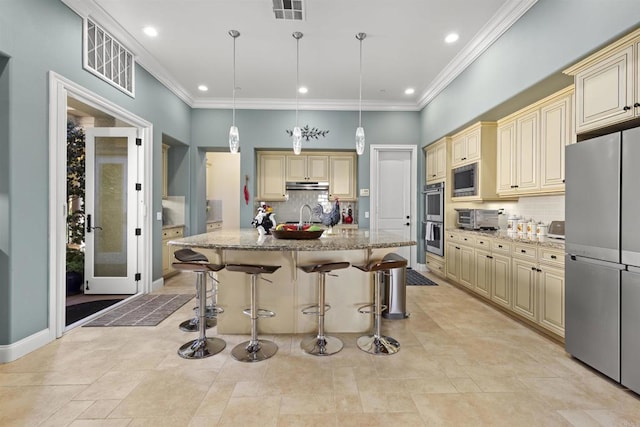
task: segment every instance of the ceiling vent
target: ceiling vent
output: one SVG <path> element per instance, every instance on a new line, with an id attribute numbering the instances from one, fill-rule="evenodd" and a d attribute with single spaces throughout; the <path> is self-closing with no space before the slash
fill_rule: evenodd
<path id="1" fill-rule="evenodd" d="M 304 20 L 303 0 L 273 0 L 273 9 L 276 20 Z"/>

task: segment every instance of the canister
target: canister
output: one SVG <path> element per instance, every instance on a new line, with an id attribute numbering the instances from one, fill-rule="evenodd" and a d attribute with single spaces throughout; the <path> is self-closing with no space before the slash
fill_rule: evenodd
<path id="1" fill-rule="evenodd" d="M 540 222 L 537 224 L 536 231 L 537 236 L 546 236 L 548 231 L 548 225 L 545 224 L 541 222 Z"/>
<path id="2" fill-rule="evenodd" d="M 529 220 L 527 223 L 527 228 L 526 228 L 528 236 L 529 235 L 535 235 L 536 233 L 536 229 L 537 225 L 533 219 L 529 219 Z"/>
<path id="3" fill-rule="evenodd" d="M 507 224 L 507 231 L 510 232 L 515 232 L 517 228 L 517 224 L 519 217 L 515 215 L 511 215 L 508 217 Z"/>
<path id="4" fill-rule="evenodd" d="M 526 229 L 527 227 L 527 220 L 523 219 L 519 219 L 517 223 L 517 230 L 518 234 L 522 234 L 523 235 L 527 233 Z"/>

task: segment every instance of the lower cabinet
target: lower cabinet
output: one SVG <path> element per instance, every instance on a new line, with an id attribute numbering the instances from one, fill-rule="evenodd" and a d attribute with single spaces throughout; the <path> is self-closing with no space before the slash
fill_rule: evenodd
<path id="1" fill-rule="evenodd" d="M 175 248 L 166 244 L 171 240 L 183 237 L 184 232 L 182 227 L 173 227 L 171 228 L 163 229 L 162 250 L 162 271 L 163 277 L 168 277 L 178 272 L 172 268 L 172 264 L 174 260 L 174 256 Z"/>
<path id="2" fill-rule="evenodd" d="M 446 269 L 445 258 L 430 253 L 426 253 L 426 264 L 429 271 L 441 277 L 446 277 Z"/>
<path id="3" fill-rule="evenodd" d="M 518 316 L 547 330 L 560 337 L 564 337 L 564 262 L 562 250 L 531 244 L 520 244 L 494 238 L 490 239 L 484 238 L 474 240 L 469 234 L 453 233 L 446 234 L 446 278 L 469 289 Z M 471 243 L 474 247 L 459 243 Z"/>

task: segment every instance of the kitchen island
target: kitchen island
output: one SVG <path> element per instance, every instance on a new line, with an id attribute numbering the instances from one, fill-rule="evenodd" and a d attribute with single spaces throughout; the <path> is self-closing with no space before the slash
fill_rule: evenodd
<path id="1" fill-rule="evenodd" d="M 276 312 L 276 317 L 259 322 L 260 333 L 313 333 L 317 327 L 317 317 L 303 315 L 299 310 L 317 302 L 317 275 L 304 273 L 297 269 L 297 265 L 345 261 L 356 265 L 379 259 L 403 246 L 417 245 L 415 241 L 405 239 L 399 235 L 382 231 L 374 231 L 359 229 L 343 229 L 329 234 L 327 230 L 319 239 L 277 239 L 271 235 L 260 236 L 255 228 L 218 231 L 171 240 L 168 245 L 191 248 L 206 255 L 211 263 L 244 263 L 282 266 L 274 274 L 262 276 L 273 283 L 261 280 L 258 284 L 258 303 L 260 307 Z M 325 319 L 325 328 L 331 332 L 365 332 L 371 327 L 371 317 L 357 313 L 357 307 L 373 301 L 371 275 L 354 268 L 336 271 L 338 277 L 327 276 L 326 289 L 326 302 L 332 306 Z M 224 269 L 216 273 L 219 283 L 218 303 L 226 310 L 218 319 L 218 332 L 224 334 L 247 334 L 250 329 L 249 318 L 241 313 L 249 304 L 250 276 L 242 273 L 230 272 Z"/>

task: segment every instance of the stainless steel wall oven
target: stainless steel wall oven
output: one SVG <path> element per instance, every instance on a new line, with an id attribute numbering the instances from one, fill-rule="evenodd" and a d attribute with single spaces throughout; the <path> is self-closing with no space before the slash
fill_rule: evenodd
<path id="1" fill-rule="evenodd" d="M 425 200 L 425 217 L 423 221 L 425 248 L 426 251 L 440 256 L 444 256 L 444 182 L 425 185 L 423 192 Z"/>

